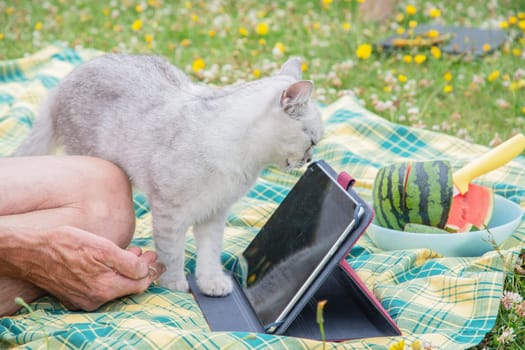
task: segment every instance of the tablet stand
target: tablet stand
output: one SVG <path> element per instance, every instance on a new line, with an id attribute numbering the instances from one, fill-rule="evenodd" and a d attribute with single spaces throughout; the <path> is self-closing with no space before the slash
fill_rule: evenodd
<path id="1" fill-rule="evenodd" d="M 339 259 L 335 266 L 326 266 L 331 270 L 323 273 L 326 277 L 312 286 L 309 291 L 310 296 L 307 302 L 297 306 L 298 310 L 292 311 L 286 322 L 278 329 L 278 333 L 291 336 L 321 340 L 320 326 L 317 322 L 316 310 L 319 301 L 326 300 L 323 312 L 325 339 L 330 341 L 360 338 L 401 335 L 401 332 L 390 316 L 346 261 L 346 256 L 357 239 L 353 239 L 353 243 L 349 243 L 338 255 Z M 348 173 L 342 172 L 336 177 L 339 184 L 348 191 L 352 191 L 355 181 Z M 364 232 L 373 217 L 373 211 L 370 216 L 362 218 L 356 231 Z M 286 329 L 281 333 L 279 329 Z M 292 318 L 295 313 L 296 317 Z"/>
<path id="2" fill-rule="evenodd" d="M 332 341 L 372 337 L 401 335 L 400 331 L 393 320 L 348 264 L 346 260 L 349 251 L 365 230 L 373 218 L 373 209 L 355 193 L 352 193 L 361 206 L 366 208 L 355 229 L 355 234 L 349 236 L 311 286 L 281 324 L 276 326 L 276 334 L 321 340 L 320 328 L 317 322 L 316 316 L 317 302 L 327 300 L 323 313 L 325 340 Z M 247 297 L 238 283 L 234 283 L 234 288 L 231 294 L 222 298 L 204 296 L 198 289 L 194 275 L 190 275 L 188 280 L 192 291 L 212 331 L 239 331 L 259 333 L 264 333 L 264 327 L 260 323 Z M 320 161 L 332 178 L 348 191 L 353 192 L 352 186 L 356 181 L 345 172 L 338 174 L 324 162 Z M 224 317 L 234 313 L 236 317 Z"/>

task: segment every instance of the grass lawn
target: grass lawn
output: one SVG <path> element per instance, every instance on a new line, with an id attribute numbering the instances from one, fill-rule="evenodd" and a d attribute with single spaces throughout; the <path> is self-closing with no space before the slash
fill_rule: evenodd
<path id="1" fill-rule="evenodd" d="M 380 22 L 365 21 L 359 10 L 360 0 L 283 1 L 227 0 L 196 1 L 130 0 L 90 1 L 47 0 L 38 2 L 25 0 L 0 0 L 0 60 L 16 58 L 31 53 L 53 42 L 61 41 L 72 47 L 81 46 L 102 50 L 160 54 L 185 70 L 196 80 L 221 85 L 254 79 L 274 73 L 289 56 L 300 56 L 304 59 L 303 70 L 306 78 L 314 80 L 316 86 L 315 97 L 319 102 L 330 103 L 342 95 L 351 94 L 362 100 L 367 108 L 394 122 L 446 133 L 484 145 L 494 145 L 525 129 L 525 2 L 521 0 L 490 0 L 482 2 L 474 0 L 399 1 L 390 17 Z M 395 52 L 382 52 L 374 45 L 392 34 L 407 32 L 425 23 L 504 29 L 509 40 L 500 48 L 484 47 L 485 56 L 446 54 L 438 48 L 412 46 Z M 511 341 L 510 328 L 516 333 L 525 327 L 525 317 L 513 308 L 502 310 L 493 334 L 487 336 L 487 348 L 521 349 L 525 346 L 523 332 Z M 508 278 L 508 290 L 525 295 L 525 283 L 522 275 L 515 274 Z M 427 33 L 428 39 L 440 33 Z"/>

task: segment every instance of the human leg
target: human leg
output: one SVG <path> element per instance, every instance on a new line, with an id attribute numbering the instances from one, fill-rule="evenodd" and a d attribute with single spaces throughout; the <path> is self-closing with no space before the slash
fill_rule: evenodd
<path id="1" fill-rule="evenodd" d="M 121 247 L 126 247 L 132 238 L 135 222 L 130 184 L 127 177 L 118 167 L 104 160 L 89 157 L 71 156 L 41 156 L 43 157 L 0 158 L 0 227 L 21 228 L 37 231 L 46 230 L 65 225 L 74 226 L 107 238 Z M 12 312 L 18 308 L 12 301 L 17 295 L 27 301 L 33 300 L 45 292 L 27 282 L 0 276 L 0 315 Z"/>
<path id="2" fill-rule="evenodd" d="M 101 159 L 77 156 L 41 156 L 43 157 L 0 158 L 0 224 L 39 229 L 47 229 L 64 225 L 74 226 L 103 236 L 124 247 L 128 245 L 134 230 L 135 221 L 130 184 L 126 176 L 117 166 Z"/>

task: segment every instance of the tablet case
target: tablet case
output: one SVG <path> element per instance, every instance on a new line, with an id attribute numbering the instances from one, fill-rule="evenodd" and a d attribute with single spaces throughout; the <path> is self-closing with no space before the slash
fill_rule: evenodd
<path id="1" fill-rule="evenodd" d="M 290 312 L 283 323 L 277 326 L 275 333 L 276 334 L 321 340 L 320 328 L 316 320 L 317 301 L 327 300 L 323 313 L 324 322 L 325 340 L 333 341 L 360 338 L 401 335 L 400 330 L 389 315 L 348 264 L 345 258 L 352 247 L 365 231 L 373 218 L 373 212 L 370 206 L 355 193 L 352 188 L 355 180 L 346 173 L 337 174 L 327 163 L 321 160 L 316 162 L 331 178 L 352 194 L 365 211 L 358 224 L 313 283 Z M 199 293 L 194 274 L 188 277 L 190 288 L 212 331 L 239 331 L 264 333 L 265 329 L 258 319 L 247 297 L 239 284 L 235 283 L 231 294 L 224 297 L 211 297 Z"/>

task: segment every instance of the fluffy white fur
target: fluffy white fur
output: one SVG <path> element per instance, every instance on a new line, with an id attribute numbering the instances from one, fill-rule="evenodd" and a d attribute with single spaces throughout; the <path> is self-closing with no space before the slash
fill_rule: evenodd
<path id="1" fill-rule="evenodd" d="M 184 269 L 184 247 L 186 230 L 192 225 L 197 245 L 197 282 L 202 292 L 209 295 L 225 295 L 231 292 L 232 282 L 223 272 L 220 258 L 225 220 L 229 207 L 252 186 L 262 168 L 273 163 L 283 168 L 300 167 L 312 158 L 312 148 L 321 138 L 323 129 L 318 108 L 310 101 L 313 85 L 311 81 L 301 80 L 300 60 L 294 57 L 286 62 L 278 75 L 235 86 L 216 88 L 193 83 L 184 73 L 158 56 L 103 55 L 78 67 L 53 90 L 45 103 L 32 131 L 14 155 L 32 155 L 48 153 L 56 143 L 64 145 L 68 154 L 83 154 L 105 158 L 120 166 L 128 175 L 135 186 L 147 195 L 152 210 L 154 243 L 160 259 L 168 268 L 160 280 L 162 286 L 179 290 L 188 290 Z"/>

